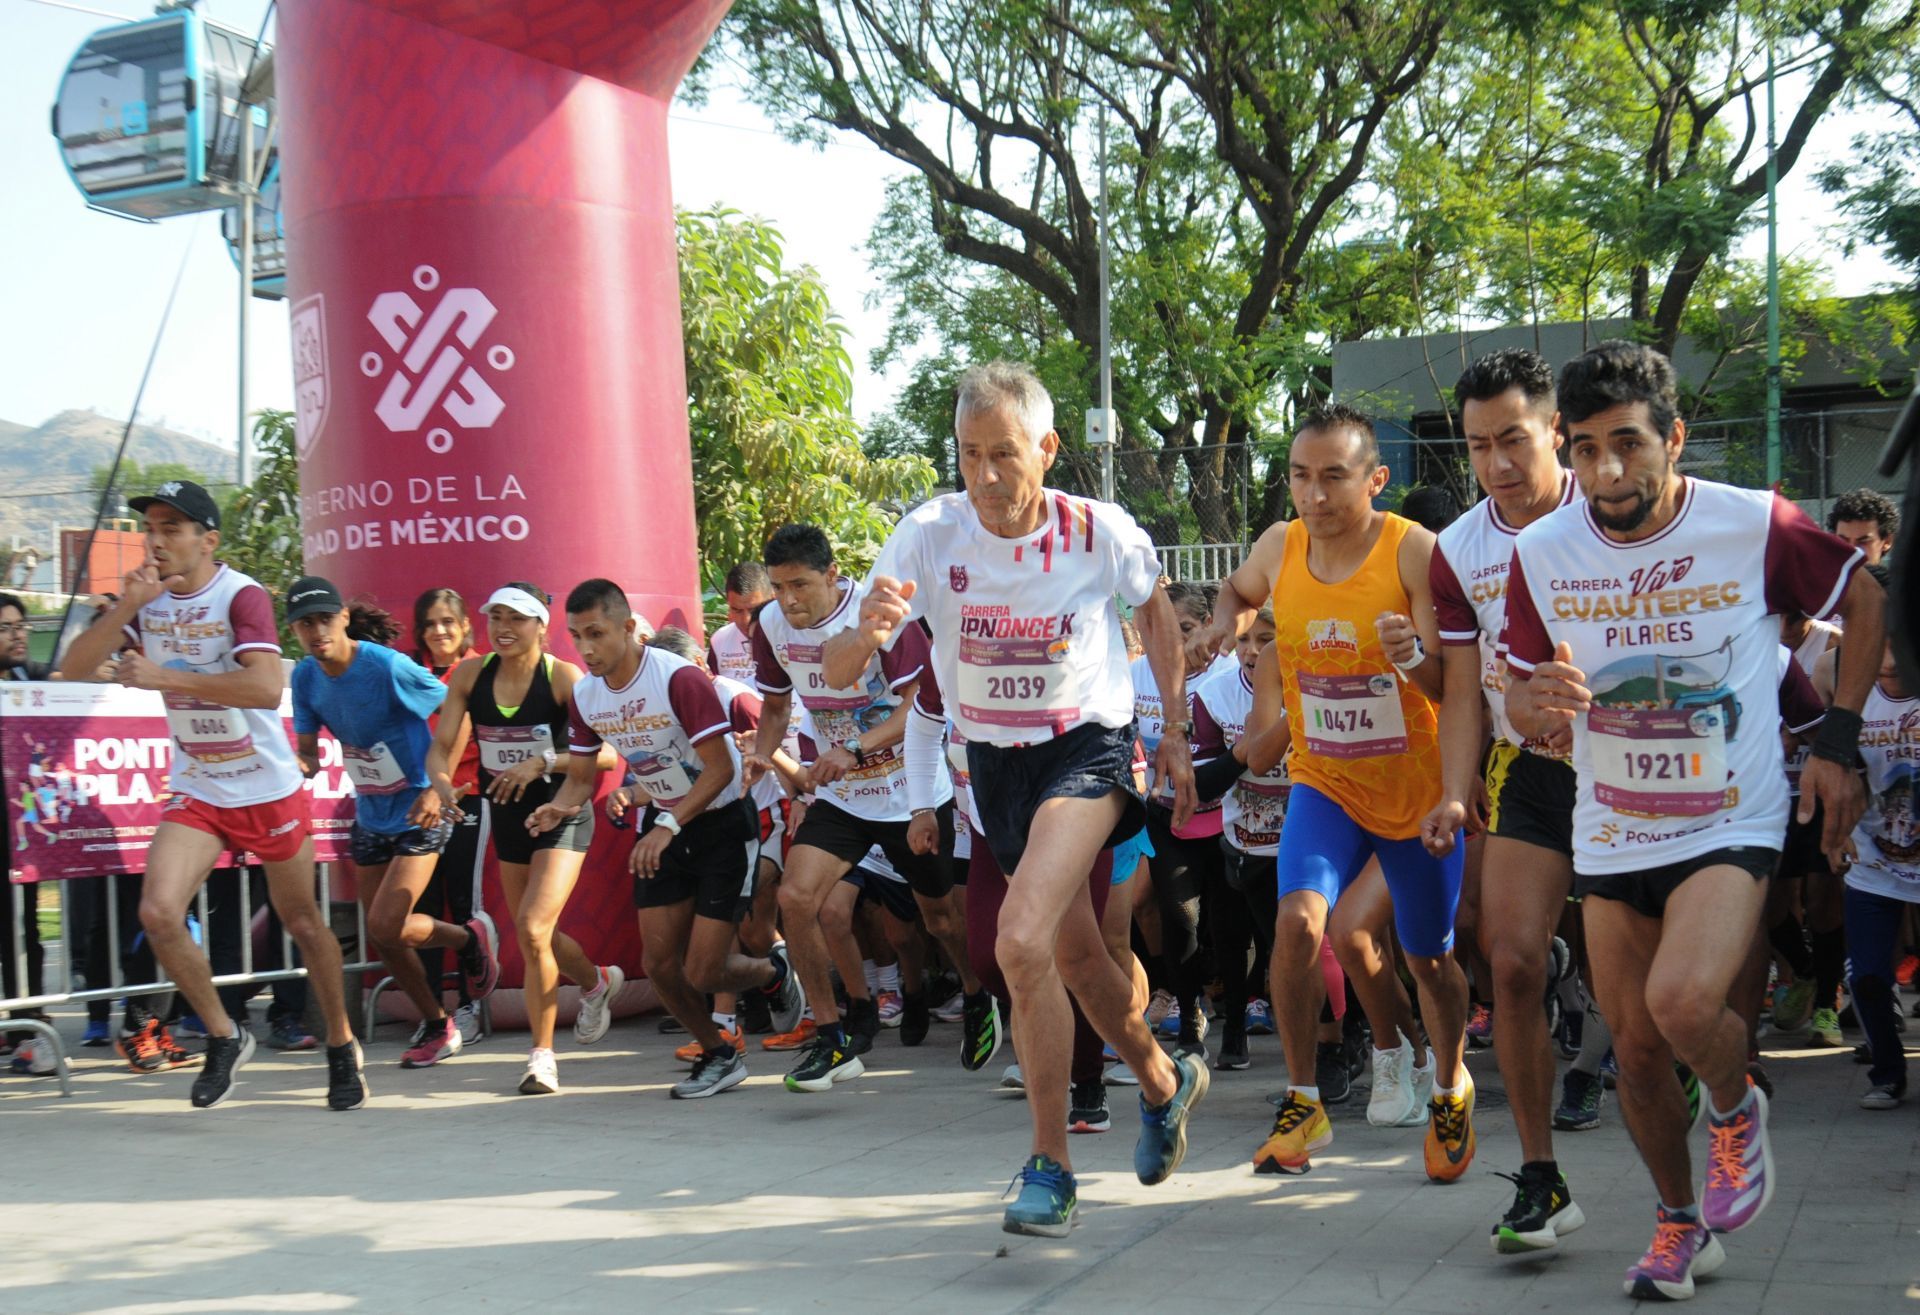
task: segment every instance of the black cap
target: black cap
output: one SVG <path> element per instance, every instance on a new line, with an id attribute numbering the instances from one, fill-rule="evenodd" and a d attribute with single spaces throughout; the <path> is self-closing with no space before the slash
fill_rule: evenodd
<path id="1" fill-rule="evenodd" d="M 211 494 L 201 484 L 186 480 L 170 480 L 158 486 L 153 494 L 129 499 L 127 504 L 134 512 L 142 512 L 155 503 L 171 506 L 192 520 L 209 529 L 219 529 L 219 508 Z"/>
<path id="2" fill-rule="evenodd" d="M 306 615 L 337 613 L 345 610 L 345 605 L 337 588 L 333 583 L 321 577 L 309 576 L 296 581 L 289 589 L 286 598 L 286 621 L 290 624 Z"/>

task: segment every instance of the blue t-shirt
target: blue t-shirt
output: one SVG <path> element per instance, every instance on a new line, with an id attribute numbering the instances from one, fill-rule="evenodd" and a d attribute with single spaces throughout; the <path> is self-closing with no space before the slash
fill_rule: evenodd
<path id="1" fill-rule="evenodd" d="M 340 741 L 357 795 L 356 820 L 361 827 L 380 834 L 399 834 L 412 828 L 407 816 L 420 790 L 429 784 L 425 764 L 431 737 L 426 718 L 442 704 L 447 690 L 437 677 L 407 656 L 375 643 L 361 641 L 345 673 L 331 677 L 311 655 L 297 663 L 291 677 L 294 728 L 297 734 L 317 734 L 323 724 Z"/>

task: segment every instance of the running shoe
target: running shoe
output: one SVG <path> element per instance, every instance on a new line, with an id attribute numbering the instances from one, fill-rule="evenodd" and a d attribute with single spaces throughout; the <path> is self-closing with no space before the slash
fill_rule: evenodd
<path id="1" fill-rule="evenodd" d="M 1553 1116 L 1553 1128 L 1562 1131 L 1584 1131 L 1596 1129 L 1600 1123 L 1600 1113 L 1605 1097 L 1604 1084 L 1598 1076 L 1585 1073 L 1577 1069 L 1570 1069 L 1563 1078 L 1562 1099 Z"/>
<path id="2" fill-rule="evenodd" d="M 1454 1182 L 1464 1175 L 1476 1152 L 1476 1137 L 1472 1119 L 1476 1093 L 1472 1077 L 1462 1068 L 1462 1090 L 1458 1095 L 1432 1095 L 1429 1104 L 1430 1115 L 1424 1150 L 1427 1176 L 1433 1182 Z"/>
<path id="3" fill-rule="evenodd" d="M 1811 978 L 1804 978 L 1776 987 L 1772 995 L 1772 1026 L 1775 1031 L 1784 1033 L 1797 1031 L 1806 1026 L 1813 1013 L 1815 984 Z"/>
<path id="4" fill-rule="evenodd" d="M 1119 1062 L 1108 1068 L 1103 1075 L 1103 1084 L 1108 1085 L 1139 1086 L 1139 1078 L 1125 1062 Z"/>
<path id="5" fill-rule="evenodd" d="M 1257 998 L 1250 1001 L 1245 1012 L 1245 1031 L 1250 1036 L 1274 1035 L 1275 1031 L 1275 1022 L 1270 1003 L 1264 999 Z"/>
<path id="6" fill-rule="evenodd" d="M 897 1028 L 901 1026 L 904 1010 L 903 998 L 900 992 L 883 990 L 878 993 L 875 1003 L 877 1007 L 880 1026 L 887 1029 Z"/>
<path id="7" fill-rule="evenodd" d="M 1327 1042 L 1316 1045 L 1315 1085 L 1319 1088 L 1322 1106 L 1333 1106 L 1345 1104 L 1352 1095 L 1351 1080 L 1342 1044 L 1335 1042 Z"/>
<path id="8" fill-rule="evenodd" d="M 1711 1274 L 1725 1262 L 1725 1252 L 1709 1228 L 1699 1220 L 1670 1215 L 1664 1208 L 1656 1207 L 1656 1231 L 1650 1247 L 1638 1263 L 1627 1271 L 1624 1288 L 1627 1295 L 1642 1300 L 1684 1300 L 1694 1296 L 1694 1280 Z"/>
<path id="9" fill-rule="evenodd" d="M 1141 1098 L 1142 1131 L 1134 1153 L 1135 1169 L 1140 1182 L 1150 1187 L 1164 1181 L 1179 1167 L 1187 1151 L 1187 1120 L 1193 1108 L 1205 1098 L 1211 1082 L 1206 1065 L 1190 1056 L 1175 1055 L 1172 1060 L 1177 1079 L 1176 1091 L 1165 1105 L 1150 1106 Z"/>
<path id="10" fill-rule="evenodd" d="M 170 1069 L 197 1064 L 200 1060 L 201 1056 L 180 1046 L 164 1026 L 158 1030 L 156 1041 L 163 1060 Z"/>
<path id="11" fill-rule="evenodd" d="M 399 1066 L 410 1069 L 429 1067 L 460 1052 L 464 1045 L 459 1028 L 453 1017 L 449 1015 L 437 1020 L 425 1021 L 415 1033 L 413 1044 L 403 1053 Z"/>
<path id="12" fill-rule="evenodd" d="M 1676 1061 L 1675 1068 L 1687 1106 L 1690 1132 L 1698 1128 L 1706 1110 L 1706 1101 L 1700 1080 L 1686 1064 Z"/>
<path id="13" fill-rule="evenodd" d="M 175 1021 L 174 1030 L 179 1037 L 186 1040 L 206 1040 L 211 1039 L 200 1016 L 196 1014 L 185 1014 Z M 237 1031 L 246 1030 L 241 1020 L 233 1020 Z"/>
<path id="14" fill-rule="evenodd" d="M 583 1045 L 593 1044 L 605 1036 L 611 1025 L 611 1005 L 625 983 L 624 971 L 617 965 L 608 965 L 599 969 L 601 990 L 590 998 L 582 994 L 574 1026 L 576 1041 Z"/>
<path id="15" fill-rule="evenodd" d="M 925 991 L 917 993 L 903 993 L 900 1026 L 900 1041 L 904 1047 L 916 1047 L 922 1044 L 929 1033 L 932 1019 Z"/>
<path id="16" fill-rule="evenodd" d="M 1097 1080 L 1072 1084 L 1070 1094 L 1070 1108 L 1068 1120 L 1068 1132 L 1078 1134 L 1104 1133 L 1111 1128 L 1111 1118 L 1103 1081 Z"/>
<path id="17" fill-rule="evenodd" d="M 271 1048 L 284 1051 L 310 1051 L 318 1047 L 318 1040 L 307 1031 L 299 1018 L 289 1015 L 272 1020 L 266 1044 Z"/>
<path id="18" fill-rule="evenodd" d="M 1170 1012 L 1177 1014 L 1177 1003 L 1172 994 L 1164 989 L 1156 989 L 1152 994 L 1145 1012 L 1145 1019 L 1150 1029 L 1158 1029 Z"/>
<path id="19" fill-rule="evenodd" d="M 1808 1029 L 1808 1042 L 1810 1046 L 1837 1047 L 1844 1045 L 1844 1041 L 1838 1016 L 1833 1008 L 1816 1008 L 1813 1013 Z"/>
<path id="20" fill-rule="evenodd" d="M 1406 1071 L 1407 1079 L 1411 1089 L 1411 1112 L 1396 1126 L 1417 1127 L 1429 1124 L 1429 1108 L 1435 1085 L 1435 1070 L 1436 1058 L 1429 1048 L 1424 1066 L 1409 1066 Z"/>
<path id="21" fill-rule="evenodd" d="M 1072 1229 L 1077 1205 L 1075 1176 L 1057 1161 L 1045 1155 L 1035 1155 L 1026 1163 L 1008 1188 L 1009 1193 L 1017 1183 L 1020 1193 L 1003 1213 L 1003 1232 L 1049 1237 L 1066 1237 Z"/>
<path id="22" fill-rule="evenodd" d="M 1585 1222 L 1582 1210 L 1572 1197 L 1564 1175 L 1544 1172 L 1544 1166 L 1528 1165 L 1518 1175 L 1496 1174 L 1516 1184 L 1515 1197 L 1505 1216 L 1492 1228 L 1491 1241 L 1494 1254 L 1527 1254 L 1554 1249 L 1561 1237 L 1581 1227 Z"/>
<path id="23" fill-rule="evenodd" d="M 806 1018 L 806 999 L 804 989 L 792 964 L 786 944 L 778 941 L 770 950 L 768 957 L 782 972 L 780 984 L 771 995 L 763 991 L 762 995 L 768 1005 L 774 1036 L 762 1043 L 768 1049 L 791 1049 L 799 1046 L 776 1046 L 771 1043 L 780 1036 L 793 1034 L 802 1027 L 802 1020 Z"/>
<path id="24" fill-rule="evenodd" d="M 962 993 L 957 992 L 944 1002 L 933 1009 L 932 1014 L 935 1020 L 942 1023 L 956 1023 L 963 1020 L 966 996 Z"/>
<path id="25" fill-rule="evenodd" d="M 1412 1062 L 1410 1044 L 1403 1040 L 1397 1047 L 1385 1050 L 1374 1048 L 1371 1053 L 1372 1066 L 1371 1091 L 1367 1112 L 1368 1123 L 1377 1127 L 1398 1127 L 1413 1106 L 1410 1072 Z"/>
<path id="26" fill-rule="evenodd" d="M 1473 1004 L 1466 1028 L 1466 1036 L 1470 1045 L 1477 1048 L 1491 1046 L 1493 1039 L 1493 1017 L 1491 1007 L 1485 1004 Z"/>
<path id="27" fill-rule="evenodd" d="M 1016 1061 L 1004 1069 L 997 1088 L 1004 1090 L 1024 1090 L 1025 1086 L 1023 1074 L 1020 1066 Z"/>
<path id="28" fill-rule="evenodd" d="M 1160 1037 L 1175 1038 L 1179 1037 L 1182 1015 L 1181 1009 L 1177 1001 L 1172 1003 L 1154 1030 Z"/>
<path id="29" fill-rule="evenodd" d="M 1222 1038 L 1220 1054 L 1214 1064 L 1217 1069 L 1232 1071 L 1246 1070 L 1251 1066 L 1246 1034 L 1242 1031 L 1229 1030 Z M 1204 1043 L 1195 1042 L 1200 1054 L 1205 1055 Z"/>
<path id="30" fill-rule="evenodd" d="M 332 1111 L 345 1112 L 361 1108 L 366 1102 L 369 1093 L 363 1070 L 363 1057 L 360 1042 L 350 1038 L 346 1044 L 326 1047 L 328 1078 L 327 1104 Z M 458 1036 L 447 1019 L 447 1030 Z"/>
<path id="31" fill-rule="evenodd" d="M 109 1044 L 111 1040 L 109 1023 L 105 1020 L 90 1020 L 85 1027 L 81 1041 L 81 1046 L 89 1048 L 103 1047 Z"/>
<path id="32" fill-rule="evenodd" d="M 1895 970 L 1895 979 L 1900 988 L 1912 988 L 1920 971 L 1920 956 L 1910 953 L 1902 957 Z"/>
<path id="33" fill-rule="evenodd" d="M 140 1073 L 153 1072 L 163 1067 L 166 1062 L 158 1041 L 160 1026 L 157 1019 L 150 1017 L 139 1030 L 131 1034 L 123 1033 L 115 1043 L 116 1053 L 126 1060 L 130 1070 Z"/>
<path id="34" fill-rule="evenodd" d="M 1751 1058 L 1747 1065 L 1746 1075 L 1749 1083 L 1762 1091 L 1770 1098 L 1774 1095 L 1774 1084 L 1766 1067 L 1757 1057 Z"/>
<path id="35" fill-rule="evenodd" d="M 978 1071 L 986 1066 L 998 1051 L 1004 1038 L 1004 1030 L 997 1002 L 989 991 L 984 990 L 964 998 L 961 1062 L 967 1071 Z"/>
<path id="36" fill-rule="evenodd" d="M 497 986 L 499 975 L 497 931 L 489 915 L 477 912 L 464 926 L 475 937 L 471 946 L 459 952 L 457 956 L 468 996 L 473 1002 L 486 998 Z"/>
<path id="37" fill-rule="evenodd" d="M 689 1076 L 670 1088 L 670 1098 L 683 1100 L 700 1099 L 716 1095 L 740 1084 L 747 1076 L 747 1067 L 741 1050 L 729 1045 L 715 1051 L 703 1051 L 695 1061 Z"/>
<path id="38" fill-rule="evenodd" d="M 1708 1112 L 1710 1147 L 1705 1187 L 1701 1201 L 1701 1219 L 1718 1233 L 1738 1231 L 1752 1223 L 1769 1204 L 1774 1188 L 1774 1171 L 1767 1128 L 1768 1104 L 1765 1094 L 1751 1087 L 1740 1105 L 1724 1118 L 1710 1108 Z"/>
<path id="39" fill-rule="evenodd" d="M 530 1050 L 526 1067 L 518 1087 L 520 1094 L 531 1095 L 543 1095 L 558 1094 L 560 1089 L 557 1073 L 557 1060 L 551 1048 Z"/>
<path id="40" fill-rule="evenodd" d="M 464 1045 L 474 1045 L 483 1038 L 483 1026 L 479 1004 L 470 1002 L 458 1007 L 453 1015 Z"/>
<path id="41" fill-rule="evenodd" d="M 810 1017 L 801 1019 L 793 1029 L 762 1038 L 761 1047 L 768 1051 L 790 1051 L 804 1049 L 813 1042 L 817 1033 L 817 1022 Z"/>
<path id="42" fill-rule="evenodd" d="M 742 1031 L 751 1036 L 765 1036 L 776 1030 L 773 1025 L 768 998 L 764 991 L 744 991 L 738 997 L 738 1018 Z"/>
<path id="43" fill-rule="evenodd" d="M 1306 1100 L 1289 1090 L 1276 1113 L 1270 1134 L 1256 1151 L 1253 1160 L 1256 1174 L 1268 1175 L 1279 1174 L 1298 1175 L 1310 1172 L 1310 1154 L 1333 1143 L 1333 1131 L 1322 1102 Z"/>
<path id="44" fill-rule="evenodd" d="M 877 1005 L 873 999 L 849 1000 L 846 1009 L 842 1011 L 842 1025 L 847 1038 L 849 1053 L 858 1056 L 870 1052 L 880 1029 Z"/>
<path id="45" fill-rule="evenodd" d="M 1610 1047 L 1608 1052 L 1603 1056 L 1600 1067 L 1600 1072 L 1605 1089 L 1612 1090 L 1616 1088 L 1619 1073 L 1618 1062 L 1613 1051 Z"/>
<path id="46" fill-rule="evenodd" d="M 828 1035 L 816 1033 L 797 1064 L 785 1077 L 785 1086 L 789 1092 L 826 1092 L 837 1083 L 851 1080 L 864 1073 L 864 1063 L 841 1043 L 837 1044 Z"/>
<path id="47" fill-rule="evenodd" d="M 705 1052 L 704 1046 L 696 1040 L 683 1044 L 674 1051 L 674 1058 L 681 1062 L 692 1063 L 698 1061 Z M 731 1030 L 722 1029 L 721 1033 L 722 1041 L 730 1044 L 736 1053 L 743 1054 L 746 1047 L 744 1032 L 737 1026 Z"/>
<path id="48" fill-rule="evenodd" d="M 1871 1086 L 1868 1091 L 1861 1096 L 1859 1104 L 1862 1109 L 1878 1111 L 1895 1109 L 1903 1103 L 1904 1091 L 1904 1084 L 1888 1082 Z"/>
<path id="49" fill-rule="evenodd" d="M 56 1072 L 58 1065 L 55 1048 L 43 1037 L 36 1036 L 28 1039 L 15 1050 L 10 1062 L 12 1072 L 19 1075 L 42 1076 Z"/>
<path id="50" fill-rule="evenodd" d="M 254 1039 L 250 1031 L 242 1028 L 233 1036 L 209 1038 L 205 1054 L 205 1067 L 193 1084 L 190 1096 L 191 1105 L 198 1108 L 212 1108 L 225 1100 L 231 1092 L 236 1074 L 253 1056 L 255 1049 Z"/>

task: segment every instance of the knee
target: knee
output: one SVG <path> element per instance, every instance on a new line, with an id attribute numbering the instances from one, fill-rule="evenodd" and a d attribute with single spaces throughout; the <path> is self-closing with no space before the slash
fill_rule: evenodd
<path id="1" fill-rule="evenodd" d="M 821 897 L 813 891 L 790 880 L 782 882 L 778 894 L 779 907 L 783 918 L 790 924 L 798 920 L 802 922 L 825 916 Z"/>
<path id="2" fill-rule="evenodd" d="M 683 977 L 682 966 L 677 957 L 664 949 L 656 950 L 643 944 L 642 967 L 649 980 L 670 986 L 679 982 Z"/>
<path id="3" fill-rule="evenodd" d="M 316 936 L 331 933 L 331 929 L 321 916 L 316 906 L 309 904 L 303 907 L 286 910 L 280 914 L 282 924 L 294 942 L 303 943 Z"/>
<path id="4" fill-rule="evenodd" d="M 406 932 L 408 912 L 387 904 L 377 904 L 368 914 L 367 931 L 374 944 L 383 949 L 402 949 L 409 948 Z"/>
<path id="5" fill-rule="evenodd" d="M 1623 1026 L 1616 1024 L 1612 1033 L 1615 1060 L 1625 1080 L 1645 1079 L 1672 1073 L 1672 1049 L 1660 1035 L 1633 1025 Z"/>
<path id="6" fill-rule="evenodd" d="M 1322 928 L 1306 909 L 1295 907 L 1282 907 L 1276 916 L 1273 951 L 1275 956 L 1283 956 L 1290 961 L 1303 962 L 1317 957 Z"/>
<path id="7" fill-rule="evenodd" d="M 524 955 L 531 952 L 545 953 L 550 950 L 553 934 L 556 928 L 557 919 L 549 915 L 531 915 L 523 911 L 516 921 L 516 940 Z"/>
<path id="8" fill-rule="evenodd" d="M 937 940 L 943 940 L 960 932 L 962 928 L 945 901 L 938 904 L 924 904 L 921 909 L 923 923 L 928 934 Z"/>
<path id="9" fill-rule="evenodd" d="M 1545 944 L 1517 943 L 1512 938 L 1495 938 L 1485 949 L 1494 977 L 1493 985 L 1497 996 L 1516 1001 L 1523 1001 L 1542 996 L 1545 989 L 1547 948 Z"/>
<path id="10" fill-rule="evenodd" d="M 1029 925 L 1017 925 L 1027 920 L 1002 920 L 996 945 L 996 953 L 1003 974 L 1010 983 L 1027 984 L 1042 978 L 1055 967 L 1055 947 L 1050 938 L 1043 937 Z"/>
<path id="11" fill-rule="evenodd" d="M 1689 982 L 1663 989 L 1650 982 L 1648 993 L 1648 1009 L 1661 1034 L 1670 1042 L 1684 1051 L 1707 1035 L 1726 1012 L 1724 996 L 1718 996 L 1700 984 Z"/>
<path id="12" fill-rule="evenodd" d="M 828 904 L 819 907 L 816 915 L 818 923 L 824 935 L 830 938 L 851 936 L 853 931 L 853 908 L 838 904 Z"/>

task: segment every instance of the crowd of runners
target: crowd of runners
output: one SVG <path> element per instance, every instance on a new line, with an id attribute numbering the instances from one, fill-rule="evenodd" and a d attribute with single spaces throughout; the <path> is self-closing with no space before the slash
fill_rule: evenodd
<path id="1" fill-rule="evenodd" d="M 627 828 L 645 977 L 686 1038 L 677 1100 L 727 1092 L 765 1052 L 789 1052 L 786 1091 L 819 1094 L 857 1076 L 884 1030 L 911 1047 L 958 1023 L 958 1065 L 980 1071 L 1010 1042 L 1033 1126 L 1006 1229 L 1063 1237 L 1077 1212 L 1069 1138 L 1110 1128 L 1109 1088 L 1138 1088 L 1137 1175 L 1151 1186 L 1178 1170 L 1213 1073 L 1249 1067 L 1248 1035 L 1277 1032 L 1287 1067 L 1270 1128 L 1245 1130 L 1252 1173 L 1305 1174 L 1364 1073 L 1369 1124 L 1423 1129 L 1426 1177 L 1456 1182 L 1478 1151 L 1468 1047 L 1493 1042 L 1515 1128 L 1513 1204 L 1489 1228 L 1494 1251 L 1538 1254 L 1584 1223 L 1555 1139 L 1600 1125 L 1610 1088 L 1654 1185 L 1654 1237 L 1624 1285 L 1637 1298 L 1686 1298 L 1775 1194 L 1763 1029 L 1840 1043 L 1842 999 L 1862 1032 L 1867 1109 L 1898 1107 L 1907 1088 L 1900 1007 L 1920 893 L 1920 708 L 1891 663 L 1881 613 L 1893 504 L 1867 492 L 1840 499 L 1825 530 L 1786 499 L 1681 474 L 1685 434 L 1670 363 L 1648 347 L 1611 341 L 1555 369 L 1521 349 L 1475 360 L 1454 391 L 1480 502 L 1430 525 L 1376 508 L 1389 480 L 1367 415 L 1330 405 L 1301 419 L 1286 456 L 1294 519 L 1271 527 L 1217 586 L 1166 581 L 1149 537 L 1124 510 L 1046 486 L 1060 443 L 1047 393 L 1028 368 L 995 362 L 960 378 L 954 432 L 963 488 L 905 514 L 863 580 L 844 574 L 822 529 L 788 524 L 725 578 L 730 622 L 707 641 L 636 615 L 618 581 L 587 579 L 554 602 L 530 582 L 503 583 L 474 611 L 451 589 L 420 598 L 412 628 L 312 577 L 280 599 L 218 561 L 219 510 L 204 489 L 182 480 L 139 499 L 149 554 L 61 668 L 163 693 L 176 746 L 170 799 L 151 848 L 137 914 L 148 943 L 208 1037 L 190 1099 L 219 1105 L 253 1052 L 186 926 L 190 902 L 225 848 L 256 854 L 324 1016 L 329 1106 L 350 1111 L 369 1099 L 332 933 L 318 905 L 303 776 L 316 770 L 322 728 L 339 741 L 358 794 L 351 850 L 372 943 L 422 1020 L 399 1064 L 430 1068 L 471 1041 L 440 987 L 451 962 L 464 1006 L 495 988 L 501 947 L 472 895 L 480 852 L 490 847 L 521 960 L 531 1040 L 520 1093 L 561 1091 L 554 1041 L 562 978 L 579 988 L 575 1043 L 604 1038 L 625 977 L 557 929 L 596 827 Z M 282 730 L 281 615 L 307 651 L 291 675 L 295 739 Z M 548 652 L 563 625 L 584 671 Z M 1688 1132 L 1710 1128 L 1698 1178 Z"/>

